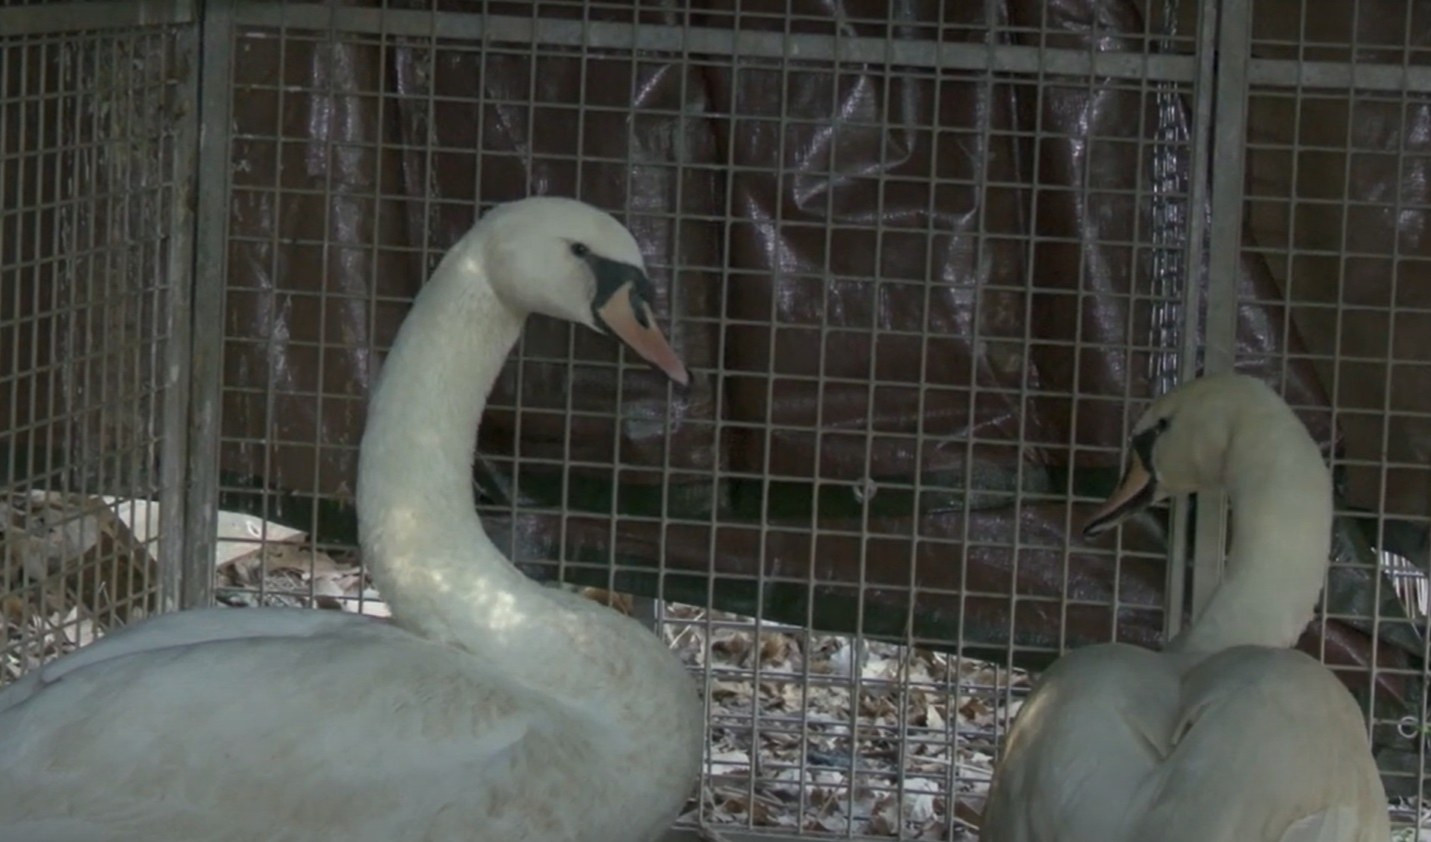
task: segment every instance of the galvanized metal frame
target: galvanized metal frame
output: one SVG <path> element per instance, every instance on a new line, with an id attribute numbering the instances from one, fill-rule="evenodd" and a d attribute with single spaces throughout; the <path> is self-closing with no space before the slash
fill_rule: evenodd
<path id="1" fill-rule="evenodd" d="M 1237 294 L 1242 247 L 1242 216 L 1248 80 L 1247 72 L 1251 51 L 1251 0 L 1222 0 L 1218 3 L 1216 76 L 1200 81 L 1215 89 L 1215 110 L 1212 116 L 1212 158 L 1217 164 L 1211 170 L 1210 214 L 1207 264 L 1208 290 L 1203 345 L 1204 373 L 1212 374 L 1232 370 L 1236 348 Z M 1226 538 L 1226 494 L 1200 494 L 1194 544 L 1192 612 L 1196 618 L 1220 581 Z"/>
<path id="2" fill-rule="evenodd" d="M 598 49 L 639 49 L 662 52 L 683 52 L 773 59 L 828 60 L 836 56 L 843 62 L 864 62 L 957 70 L 1083 75 L 1192 81 L 1195 71 L 1195 59 L 1184 55 L 1102 52 L 1000 44 L 991 52 L 981 43 L 931 43 L 868 37 L 835 37 L 810 34 L 727 30 L 703 27 L 570 20 L 389 8 L 376 9 L 306 3 L 285 4 L 262 2 L 239 5 L 236 22 L 243 25 L 287 26 L 313 30 L 336 29 L 427 38 L 434 28 L 446 38 L 476 41 L 495 40 Z"/>
<path id="3" fill-rule="evenodd" d="M 1216 50 L 1204 49 L 1199 52 L 1192 113 L 1192 150 L 1189 164 L 1187 257 L 1182 306 L 1182 330 L 1179 365 L 1179 380 L 1185 382 L 1197 376 L 1199 353 L 1202 341 L 1202 280 L 1207 273 L 1205 242 L 1208 216 L 1202 211 L 1208 200 L 1216 74 Z M 1192 525 L 1190 504 L 1186 499 L 1179 499 L 1171 507 L 1165 634 L 1170 640 L 1181 631 L 1186 600 L 1187 556 Z M 1220 0 L 1200 0 L 1197 17 L 1198 44 L 1216 44 Z"/>
<path id="4" fill-rule="evenodd" d="M 161 468 L 165 495 L 161 502 L 160 546 L 161 608 L 167 611 L 184 607 L 183 588 L 189 576 L 193 548 L 189 538 L 194 534 L 187 521 L 190 437 L 188 418 L 191 387 L 195 381 L 191 343 L 196 290 L 190 283 L 175 283 L 167 316 L 170 339 L 166 356 L 167 387 L 163 412 L 164 435 Z M 188 279 L 195 265 L 194 240 L 199 217 L 196 212 L 199 189 L 196 161 L 199 137 L 198 79 L 199 29 L 194 26 L 178 36 L 176 58 L 186 69 L 171 108 L 177 137 L 172 163 L 175 187 L 171 211 L 172 223 L 168 271 L 170 278 Z M 197 20 L 197 7 L 204 0 L 171 0 L 176 23 L 191 23 Z"/>
<path id="5" fill-rule="evenodd" d="M 207 607 L 213 600 L 213 565 L 217 536 L 219 479 L 218 466 L 222 377 L 223 325 L 229 215 L 230 129 L 233 12 L 242 0 L 205 0 L 200 35 L 202 45 L 197 92 L 199 128 L 197 148 L 197 224 L 193 281 L 192 387 L 187 422 L 190 432 L 188 453 L 185 520 L 187 565 L 183 577 L 181 603 L 184 608 Z"/>
<path id="6" fill-rule="evenodd" d="M 168 24 L 189 24 L 195 21 L 195 5 L 202 0 L 128 0 L 123 3 L 75 0 L 77 2 L 55 2 L 39 5 L 0 7 L 0 36 L 45 35 L 91 32 L 112 29 Z"/>

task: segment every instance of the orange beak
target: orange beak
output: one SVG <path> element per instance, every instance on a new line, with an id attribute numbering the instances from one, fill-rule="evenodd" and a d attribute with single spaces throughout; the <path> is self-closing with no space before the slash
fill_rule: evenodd
<path id="1" fill-rule="evenodd" d="M 1128 516 L 1144 508 L 1154 501 L 1157 486 L 1156 479 L 1144 464 L 1142 457 L 1135 451 L 1119 486 L 1092 516 L 1083 529 L 1084 538 L 1090 538 L 1109 530 Z"/>
<path id="2" fill-rule="evenodd" d="M 661 370 L 676 383 L 683 387 L 689 385 L 689 373 L 658 327 L 649 305 L 644 301 L 633 305 L 632 284 L 628 282 L 616 290 L 602 306 L 596 309 L 596 313 L 607 328 L 643 359 Z M 641 307 L 638 314 L 636 307 Z"/>

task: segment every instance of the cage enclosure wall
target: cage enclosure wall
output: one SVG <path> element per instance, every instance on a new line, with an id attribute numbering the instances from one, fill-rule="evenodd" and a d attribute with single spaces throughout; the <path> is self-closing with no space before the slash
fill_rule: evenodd
<path id="1" fill-rule="evenodd" d="M 488 532 L 527 574 L 646 617 L 704 681 L 710 745 L 694 813 L 726 832 L 953 839 L 971 835 L 1000 737 L 1037 671 L 1068 649 L 1114 639 L 1157 649 L 1217 581 L 1224 522 L 1217 506 L 1155 510 L 1102 542 L 1078 538 L 1083 519 L 1119 478 L 1129 428 L 1147 400 L 1201 370 L 1241 369 L 1273 383 L 1323 444 L 1339 484 L 1336 554 L 1319 614 L 1299 645 L 1330 665 L 1362 704 L 1399 824 L 1416 839 L 1424 779 L 1428 499 L 1424 373 L 1425 146 L 1431 4 L 1292 0 L 1143 0 L 520 2 L 356 0 L 348 3 L 243 2 L 105 4 L 122 21 L 78 33 L 64 3 L 5 7 L 5 34 L 0 132 L 1 414 L 8 448 L 5 680 L 95 632 L 167 604 L 294 605 L 386 615 L 357 550 L 352 497 L 369 389 L 410 302 L 446 249 L 493 204 L 534 193 L 571 195 L 616 213 L 636 233 L 659 291 L 658 318 L 695 377 L 682 392 L 593 332 L 534 317 L 487 405 L 474 475 Z M 159 504 L 158 531 L 121 503 Z M 86 556 L 73 541 L 102 534 Z"/>
<path id="2" fill-rule="evenodd" d="M 180 4 L 112 4 L 79 17 L 73 4 L 26 5 L 6 3 L 0 6 L 0 450 L 5 492 L 0 502 L 0 628 L 0 684 L 115 627 L 174 604 L 183 547 L 178 491 L 183 467 L 191 218 L 188 211 L 196 105 L 193 94 L 192 17 Z"/>

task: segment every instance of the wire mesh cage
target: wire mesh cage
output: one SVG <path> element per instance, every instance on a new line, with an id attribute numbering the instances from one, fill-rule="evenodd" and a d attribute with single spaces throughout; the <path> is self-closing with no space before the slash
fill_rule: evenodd
<path id="1" fill-rule="evenodd" d="M 410 302 L 446 249 L 493 204 L 534 193 L 571 195 L 618 214 L 636 234 L 660 292 L 659 319 L 695 376 L 680 392 L 595 333 L 534 317 L 487 404 L 474 474 L 487 531 L 526 573 L 645 618 L 702 681 L 709 739 L 700 785 L 683 820 L 738 833 L 922 839 L 971 838 L 1001 737 L 1039 671 L 1067 649 L 1117 639 L 1157 649 L 1217 583 L 1222 521 L 1214 505 L 1162 509 L 1125 525 L 1115 540 L 1084 542 L 1077 527 L 1118 478 L 1128 431 L 1146 401 L 1203 368 L 1249 370 L 1277 386 L 1324 445 L 1338 480 L 1336 555 L 1316 621 L 1298 645 L 1332 667 L 1361 702 L 1403 838 L 1420 838 L 1425 771 L 1427 552 L 1418 284 L 1424 223 L 1425 3 L 1350 2 L 1327 14 L 1306 0 L 881 2 L 367 2 L 207 4 L 202 27 L 178 4 L 131 4 L 174 21 L 95 33 L 4 36 L 0 170 L 0 340 L 14 535 L 55 527 L 15 501 L 43 494 L 173 503 L 185 518 L 160 519 L 185 561 L 122 573 L 136 616 L 181 593 L 186 604 L 291 605 L 386 615 L 357 550 L 353 487 L 369 389 Z M 58 648 L 54 618 L 10 638 L 19 673 Z M 0 586 L 6 609 L 59 588 L 15 564 Z M 156 540 L 120 513 L 126 544 L 104 544 L 109 571 Z"/>
<path id="2" fill-rule="evenodd" d="M 1420 232 L 1428 200 L 1417 172 L 1424 166 L 1425 142 L 1416 126 L 1426 119 L 1428 51 L 1422 45 L 1429 9 L 1423 4 L 1354 3 L 1323 10 L 1310 4 L 1259 0 L 1253 13 L 1246 124 L 1247 176 L 1242 266 L 1272 280 L 1271 296 L 1238 287 L 1238 306 L 1258 306 L 1284 325 L 1290 342 L 1257 355 L 1281 380 L 1290 366 L 1314 370 L 1318 389 L 1297 402 L 1305 417 L 1321 425 L 1337 484 L 1337 550 L 1317 621 L 1303 641 L 1353 688 L 1366 710 L 1377 755 L 1403 839 L 1425 836 L 1425 785 L 1426 595 L 1426 460 L 1420 450 L 1427 418 L 1418 387 L 1429 349 L 1417 322 L 1424 318 L 1418 275 L 1427 256 Z M 1239 326 L 1239 345 L 1252 326 Z"/>
<path id="3" fill-rule="evenodd" d="M 1168 53 L 1150 74 L 1147 44 L 1188 45 L 1167 26 L 1074 31 L 1031 10 L 953 9 L 935 4 L 849 8 L 841 18 L 766 3 L 686 13 L 616 4 L 485 5 L 481 15 L 406 7 L 369 11 L 272 4 L 238 10 L 233 33 L 233 144 L 220 504 L 305 529 L 308 544 L 220 570 L 220 601 L 315 604 L 381 613 L 352 553 L 351 479 L 368 378 L 421 280 L 482 207 L 534 191 L 570 194 L 621 213 L 648 249 L 675 339 L 699 379 L 680 397 L 587 333 L 535 319 L 487 406 L 477 474 L 489 530 L 532 575 L 623 594 L 627 610 L 646 610 L 707 686 L 711 747 L 699 808 L 708 822 L 824 834 L 959 836 L 986 779 L 998 729 L 1027 685 L 1023 670 L 1046 663 L 1063 647 L 1117 638 L 1153 645 L 1163 634 L 1165 575 L 1155 530 L 1132 530 L 1118 551 L 1068 544 L 1072 496 L 1091 496 L 1115 480 L 1131 397 L 1149 397 L 1177 371 L 1186 240 L 1193 61 Z"/>
<path id="4" fill-rule="evenodd" d="M 74 31 L 73 10 L 5 5 L 0 30 L 0 411 L 5 493 L 0 502 L 0 628 L 0 684 L 115 627 L 149 615 L 174 599 L 173 582 L 160 565 L 159 538 L 169 536 L 166 552 L 177 553 L 182 536 L 160 510 L 177 499 L 185 374 L 174 366 L 187 349 L 187 216 L 182 210 L 188 161 L 180 128 L 182 114 L 196 111 L 182 88 L 188 69 L 181 42 L 185 28 L 171 25 L 124 25 L 133 15 L 98 14 L 87 31 Z"/>

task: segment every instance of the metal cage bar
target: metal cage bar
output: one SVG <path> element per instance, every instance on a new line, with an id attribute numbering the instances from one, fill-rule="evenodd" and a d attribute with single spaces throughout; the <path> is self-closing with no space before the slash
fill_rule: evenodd
<path id="1" fill-rule="evenodd" d="M 169 105 L 175 122 L 172 173 L 171 228 L 167 272 L 170 278 L 183 280 L 174 284 L 167 314 L 168 341 L 165 368 L 165 398 L 162 416 L 163 444 L 160 459 L 163 474 L 160 507 L 170 513 L 161 523 L 162 609 L 175 610 L 185 605 L 184 584 L 193 556 L 186 510 L 190 444 L 188 418 L 193 372 L 192 344 L 195 288 L 186 281 L 193 271 L 195 254 L 196 209 L 199 196 L 197 158 L 199 135 L 198 78 L 199 32 L 196 26 L 176 32 L 175 63 L 181 80 Z M 197 0 L 174 3 L 177 23 L 187 23 L 195 19 Z"/>
<path id="2" fill-rule="evenodd" d="M 1231 371 L 1235 348 L 1240 252 L 1242 238 L 1243 156 L 1246 128 L 1247 66 L 1251 50 L 1251 0 L 1220 0 L 1218 14 L 1218 53 L 1215 107 L 1213 118 L 1213 154 L 1218 166 L 1211 171 L 1209 239 L 1207 264 L 1208 280 L 1203 372 L 1209 373 Z M 1221 579 L 1227 527 L 1226 494 L 1200 494 L 1195 534 L 1192 592 L 1192 613 L 1196 617 Z"/>
<path id="3" fill-rule="evenodd" d="M 216 551 L 218 515 L 218 447 L 220 435 L 224 308 L 228 227 L 232 37 L 234 0 L 206 0 L 203 13 L 202 46 L 197 87 L 200 130 L 197 157 L 196 217 L 198 222 L 195 246 L 191 393 L 187 424 L 191 431 L 187 456 L 186 523 L 188 565 L 183 575 L 181 604 L 186 608 L 205 607 L 213 602 L 213 561 Z"/>

